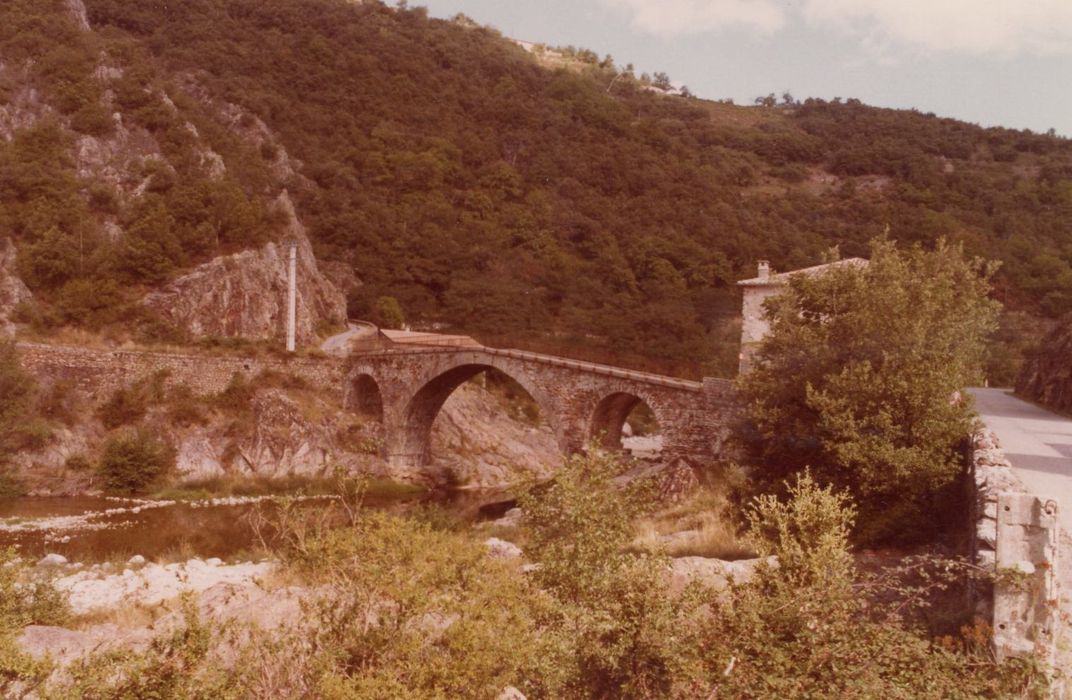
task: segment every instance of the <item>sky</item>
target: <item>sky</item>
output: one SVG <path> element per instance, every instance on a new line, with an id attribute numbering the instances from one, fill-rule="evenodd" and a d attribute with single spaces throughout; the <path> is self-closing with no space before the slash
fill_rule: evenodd
<path id="1" fill-rule="evenodd" d="M 637 73 L 662 71 L 700 97 L 712 99 L 732 98 L 737 104 L 751 104 L 756 96 L 789 92 L 797 99 L 853 97 L 876 106 L 917 109 L 986 126 L 1000 126 L 1044 132 L 1051 129 L 1072 138 L 1072 0 L 410 0 L 410 5 L 426 5 L 432 16 L 448 18 L 460 12 L 513 38 L 556 46 L 572 45 L 612 56 L 618 65 L 633 64 Z"/>

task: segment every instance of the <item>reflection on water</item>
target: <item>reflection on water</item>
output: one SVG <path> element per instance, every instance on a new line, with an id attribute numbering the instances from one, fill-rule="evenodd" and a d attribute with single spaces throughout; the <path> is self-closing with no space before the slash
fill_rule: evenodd
<path id="1" fill-rule="evenodd" d="M 54 551 L 73 561 L 94 562 L 117 558 L 124 559 L 137 554 L 153 559 L 172 553 L 185 558 L 191 556 L 229 558 L 258 547 L 259 542 L 249 517 L 255 509 L 269 515 L 276 506 L 271 500 L 235 505 L 212 505 L 88 497 L 42 498 L 0 499 L 0 547 L 15 546 L 23 557 L 34 560 Z M 400 510 L 419 504 L 435 503 L 466 519 L 483 517 L 483 505 L 502 499 L 501 494 L 467 493 L 442 493 L 409 500 L 368 500 L 365 505 L 374 508 Z M 320 498 L 300 502 L 299 508 L 334 509 L 332 501 Z"/>

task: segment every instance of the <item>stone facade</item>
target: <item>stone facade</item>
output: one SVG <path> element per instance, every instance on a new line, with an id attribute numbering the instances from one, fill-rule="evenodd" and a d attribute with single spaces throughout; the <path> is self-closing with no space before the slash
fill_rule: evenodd
<path id="1" fill-rule="evenodd" d="M 754 363 L 754 357 L 761 343 L 770 331 L 770 324 L 763 307 L 766 300 L 781 293 L 794 275 L 810 275 L 821 274 L 833 268 L 845 266 L 862 266 L 867 264 L 866 260 L 859 258 L 850 258 L 830 263 L 778 274 L 772 272 L 769 262 L 762 260 L 758 262 L 757 277 L 739 281 L 738 286 L 742 287 L 742 315 L 741 348 L 739 358 L 739 373 L 744 374 L 750 371 Z"/>
<path id="2" fill-rule="evenodd" d="M 1001 449 L 995 436 L 988 431 L 981 430 L 973 435 L 968 453 L 973 506 L 969 523 L 974 561 L 978 565 L 993 571 L 997 576 L 994 586 L 977 589 L 977 610 L 992 624 L 994 648 L 999 658 L 1017 655 L 1036 654 L 1053 663 L 1060 612 L 1060 595 L 1057 576 L 1059 544 L 1058 505 L 1056 501 L 1027 493 Z"/>

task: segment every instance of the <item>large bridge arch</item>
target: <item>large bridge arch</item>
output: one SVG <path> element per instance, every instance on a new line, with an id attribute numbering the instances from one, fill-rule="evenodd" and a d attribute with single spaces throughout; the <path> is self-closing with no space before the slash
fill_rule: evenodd
<path id="1" fill-rule="evenodd" d="M 392 378 L 381 372 L 381 385 L 394 384 L 385 394 L 392 395 L 385 403 L 385 423 L 387 428 L 385 455 L 393 467 L 408 469 L 418 468 L 430 462 L 431 431 L 435 420 L 447 399 L 465 382 L 490 369 L 494 369 L 513 380 L 529 394 L 540 409 L 541 415 L 558 439 L 560 448 L 564 447 L 559 408 L 552 395 L 527 371 L 524 364 L 505 358 L 487 355 L 474 356 L 470 353 L 445 353 L 430 359 L 415 372 L 411 371 Z"/>

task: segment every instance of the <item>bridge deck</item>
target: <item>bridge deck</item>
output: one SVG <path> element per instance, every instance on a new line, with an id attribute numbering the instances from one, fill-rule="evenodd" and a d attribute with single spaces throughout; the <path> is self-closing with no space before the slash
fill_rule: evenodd
<path id="1" fill-rule="evenodd" d="M 435 354 L 460 353 L 484 353 L 490 355 L 534 362 L 607 376 L 697 392 L 702 391 L 704 383 L 657 374 L 624 369 L 606 365 L 513 349 L 503 349 L 484 346 L 478 347 L 436 346 L 425 345 L 420 347 L 401 347 L 379 350 L 357 351 L 352 354 L 356 357 Z"/>

